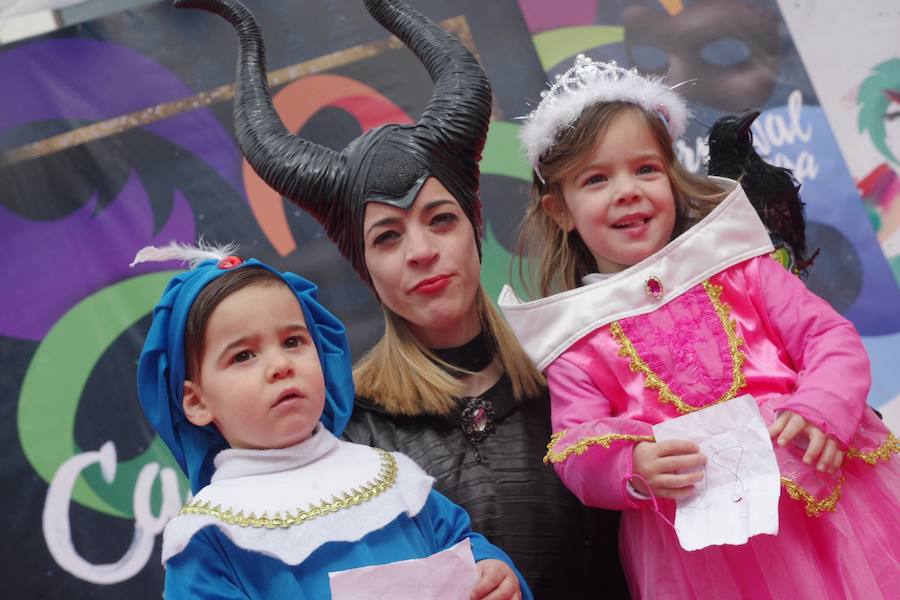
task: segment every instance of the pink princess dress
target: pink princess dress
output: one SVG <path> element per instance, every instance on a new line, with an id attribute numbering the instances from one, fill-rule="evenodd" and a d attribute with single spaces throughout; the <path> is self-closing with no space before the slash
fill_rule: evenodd
<path id="1" fill-rule="evenodd" d="M 585 505 L 623 510 L 620 538 L 621 557 L 634 598 L 691 598 L 864 599 L 900 597 L 900 465 L 897 440 L 865 403 L 871 379 L 866 353 L 853 326 L 767 255 L 772 251 L 767 233 L 739 185 L 712 213 L 656 254 L 616 275 L 548 298 L 523 303 L 506 287 L 499 303 L 530 356 L 546 374 L 551 393 L 553 434 L 545 460 Z M 778 535 L 756 535 L 743 545 L 713 546 L 691 552 L 682 550 L 672 527 L 653 511 L 653 502 L 636 495 L 629 485 L 634 444 L 653 440 L 651 425 L 743 395 L 754 396 L 768 425 L 782 409 L 799 414 L 837 440 L 846 453 L 842 468 L 830 475 L 802 463 L 803 449 L 793 444 L 775 449 L 782 480 Z M 660 499 L 660 513 L 674 520 L 675 503 Z"/>

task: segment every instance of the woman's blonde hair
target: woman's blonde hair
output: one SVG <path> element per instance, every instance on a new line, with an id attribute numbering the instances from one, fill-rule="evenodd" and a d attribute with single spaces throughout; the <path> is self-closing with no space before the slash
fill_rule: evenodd
<path id="1" fill-rule="evenodd" d="M 405 320 L 383 305 L 385 316 L 385 333 L 376 345 L 357 362 L 353 372 L 357 393 L 396 414 L 409 415 L 427 414 L 446 415 L 452 413 L 457 406 L 457 399 L 463 395 L 463 384 L 438 365 L 448 366 L 418 340 L 410 331 Z M 533 365 L 506 322 L 480 286 L 475 298 L 484 331 L 493 337 L 497 350 L 497 356 L 512 384 L 514 396 L 517 400 L 537 396 L 545 384 L 543 377 Z"/>
<path id="2" fill-rule="evenodd" d="M 519 232 L 517 252 L 519 277 L 527 293 L 533 297 L 535 289 L 544 297 L 580 286 L 582 277 L 597 270 L 594 258 L 576 230 L 564 231 L 542 207 L 541 197 L 549 194 L 563 200 L 562 185 L 564 180 L 575 172 L 595 149 L 613 120 L 628 114 L 636 115 L 645 123 L 660 148 L 664 168 L 669 179 L 675 201 L 676 216 L 673 239 L 710 212 L 728 194 L 721 185 L 706 177 L 693 174 L 682 166 L 675 155 L 671 137 L 660 117 L 630 102 L 601 102 L 587 108 L 540 160 L 539 168 L 544 181 L 534 174 L 532 186 L 532 198 Z"/>

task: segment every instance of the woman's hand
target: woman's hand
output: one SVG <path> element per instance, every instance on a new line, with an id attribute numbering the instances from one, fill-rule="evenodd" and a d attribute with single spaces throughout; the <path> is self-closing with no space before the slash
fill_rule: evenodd
<path id="1" fill-rule="evenodd" d="M 476 566 L 479 577 L 478 581 L 470 596 L 471 600 L 521 600 L 522 597 L 518 580 L 512 569 L 505 562 L 495 559 L 487 559 L 478 562 Z"/>
<path id="2" fill-rule="evenodd" d="M 789 410 L 784 410 L 768 429 L 770 436 L 774 438 L 777 436 L 777 442 L 779 446 L 785 446 L 797 437 L 801 432 L 809 439 L 803 459 L 804 464 L 811 465 L 818 460 L 817 469 L 823 472 L 832 472 L 841 466 L 845 454 L 840 449 L 837 442 L 817 427 L 809 423 L 801 416 Z"/>
<path id="3" fill-rule="evenodd" d="M 691 495 L 695 484 L 703 479 L 703 471 L 697 471 L 685 473 L 680 472 L 705 465 L 706 457 L 699 453 L 699 445 L 685 440 L 668 440 L 661 442 L 640 442 L 633 448 L 633 471 L 644 479 L 633 477 L 630 482 L 638 492 L 647 495 L 653 494 L 658 497 L 673 499 L 679 499 Z"/>

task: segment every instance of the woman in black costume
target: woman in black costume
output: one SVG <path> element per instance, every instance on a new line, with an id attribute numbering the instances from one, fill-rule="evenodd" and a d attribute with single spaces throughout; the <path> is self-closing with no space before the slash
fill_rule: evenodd
<path id="1" fill-rule="evenodd" d="M 436 86 L 431 101 L 415 125 L 388 125 L 366 132 L 339 153 L 289 133 L 273 108 L 267 85 L 262 37 L 251 14 L 235 0 L 180 0 L 176 3 L 220 13 L 234 25 L 241 39 L 234 121 L 241 148 L 251 165 L 268 184 L 318 219 L 333 242 L 380 299 L 386 318 L 385 335 L 354 369 L 358 399 L 345 436 L 352 441 L 405 452 L 436 478 L 436 488 L 470 512 L 472 527 L 509 553 L 539 599 L 628 597 L 617 555 L 617 514 L 583 508 L 542 461 L 550 434 L 548 396 L 543 382 L 480 285 L 481 210 L 478 167 L 491 113 L 491 87 L 476 60 L 457 39 L 399 0 L 365 0 L 366 7 L 377 21 L 404 42 L 422 61 Z"/>

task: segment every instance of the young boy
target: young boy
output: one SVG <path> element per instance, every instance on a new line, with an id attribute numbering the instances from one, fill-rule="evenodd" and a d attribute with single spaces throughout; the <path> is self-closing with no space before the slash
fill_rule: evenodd
<path id="1" fill-rule="evenodd" d="M 139 252 L 134 262 L 181 259 L 194 266 L 171 280 L 156 308 L 138 366 L 139 397 L 146 416 L 189 477 L 194 497 L 165 528 L 162 557 L 166 570 L 166 598 L 330 598 L 328 572 L 429 556 L 468 537 L 480 574 L 471 598 L 531 598 L 529 590 L 504 553 L 470 530 L 467 513 L 431 488 L 432 480 L 406 456 L 337 440 L 352 410 L 353 396 L 350 356 L 343 325 L 317 302 L 315 285 L 294 274 L 279 272 L 255 260 L 243 261 L 224 249 L 172 245 L 162 249 L 148 247 Z"/>

